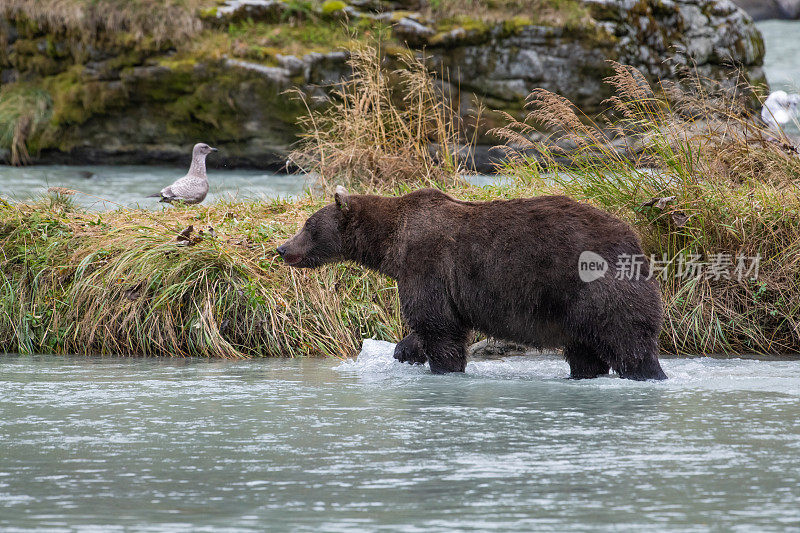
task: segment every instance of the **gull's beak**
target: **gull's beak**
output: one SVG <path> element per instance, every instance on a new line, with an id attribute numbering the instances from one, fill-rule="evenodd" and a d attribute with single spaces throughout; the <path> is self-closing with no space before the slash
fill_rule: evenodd
<path id="1" fill-rule="evenodd" d="M 213 147 L 212 147 L 209 149 L 213 152 L 218 152 L 218 149 Z"/>

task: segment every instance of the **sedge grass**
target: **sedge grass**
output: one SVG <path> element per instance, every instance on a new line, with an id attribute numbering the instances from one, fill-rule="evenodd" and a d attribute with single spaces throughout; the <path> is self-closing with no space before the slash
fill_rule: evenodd
<path id="1" fill-rule="evenodd" d="M 298 224 L 321 203 L 308 199 L 293 203 L 275 201 L 268 203 L 218 203 L 204 208 L 180 208 L 158 213 L 122 210 L 97 214 L 73 210 L 68 199 L 53 197 L 34 205 L 0 205 L 0 350 L 7 352 L 245 357 L 250 356 L 349 355 L 364 336 L 396 340 L 402 333 L 394 282 L 350 265 L 329 266 L 313 272 L 289 269 L 276 259 L 274 248 L 294 233 Z M 205 234 L 186 246 L 178 242 L 175 237 L 190 224 Z"/>

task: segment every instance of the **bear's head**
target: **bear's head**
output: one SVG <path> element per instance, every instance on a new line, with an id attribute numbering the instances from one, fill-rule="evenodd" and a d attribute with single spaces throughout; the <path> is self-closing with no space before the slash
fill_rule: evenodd
<path id="1" fill-rule="evenodd" d="M 277 253 L 283 258 L 287 265 L 300 268 L 315 268 L 325 264 L 342 260 L 342 228 L 347 214 L 350 208 L 349 204 L 350 200 L 349 194 L 345 188 L 338 185 L 335 192 L 335 203 L 324 207 L 313 214 L 306 222 L 301 230 L 285 243 L 277 248 Z"/>

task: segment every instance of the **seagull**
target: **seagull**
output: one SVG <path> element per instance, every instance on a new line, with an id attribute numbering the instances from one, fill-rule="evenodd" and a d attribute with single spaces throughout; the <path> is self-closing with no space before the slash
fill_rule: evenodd
<path id="1" fill-rule="evenodd" d="M 770 94 L 764 103 L 761 114 L 763 120 L 773 131 L 780 132 L 780 125 L 787 123 L 800 112 L 800 94 L 788 94 L 784 91 L 780 90 Z"/>
<path id="2" fill-rule="evenodd" d="M 204 200 L 209 190 L 209 186 L 206 174 L 206 159 L 207 155 L 218 150 L 204 143 L 198 143 L 193 148 L 191 165 L 187 174 L 177 180 L 171 185 L 164 188 L 158 193 L 147 196 L 149 198 L 160 197 L 160 202 L 170 203 L 178 201 L 188 204 L 199 204 Z"/>

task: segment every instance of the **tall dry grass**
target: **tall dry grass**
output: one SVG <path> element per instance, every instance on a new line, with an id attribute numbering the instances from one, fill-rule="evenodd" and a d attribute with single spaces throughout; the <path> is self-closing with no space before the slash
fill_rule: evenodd
<path id="1" fill-rule="evenodd" d="M 317 174 L 321 185 L 343 184 L 356 190 L 392 190 L 402 184 L 442 186 L 451 186 L 459 183 L 465 157 L 464 146 L 469 144 L 463 133 L 458 97 L 437 82 L 420 59 L 410 55 L 400 58 L 400 70 L 390 70 L 383 65 L 380 51 L 372 46 L 352 51 L 349 62 L 354 76 L 341 84 L 330 99 L 330 105 L 323 110 L 311 110 L 303 120 L 304 135 L 289 159 L 304 171 Z"/>
<path id="2" fill-rule="evenodd" d="M 178 43 L 200 31 L 202 24 L 196 14 L 197 9 L 209 3 L 202 0 L 4 0 L 0 9 L 0 13 L 15 19 L 21 15 L 54 32 L 66 32 L 80 39 L 91 41 L 103 35 L 123 33 L 137 41 L 150 38 L 158 43 L 167 42 Z"/>
<path id="3" fill-rule="evenodd" d="M 666 313 L 662 349 L 675 353 L 779 353 L 800 351 L 800 159 L 795 148 L 766 129 L 748 108 L 749 86 L 725 90 L 707 80 L 688 80 L 682 84 L 661 84 L 653 88 L 635 68 L 614 64 L 615 75 L 607 80 L 617 93 L 609 101 L 611 119 L 598 121 L 581 113 L 570 101 L 541 89 L 530 96 L 528 117 L 521 122 L 509 117 L 509 125 L 495 132 L 506 139 L 511 159 L 504 170 L 528 186 L 544 191 L 559 192 L 593 203 L 632 222 L 641 236 L 647 252 L 676 271 L 678 264 L 698 255 L 707 260 L 717 257 L 761 257 L 758 279 L 678 278 L 668 273 L 660 278 Z M 530 142 L 527 133 L 543 125 L 550 129 L 562 145 Z"/>

